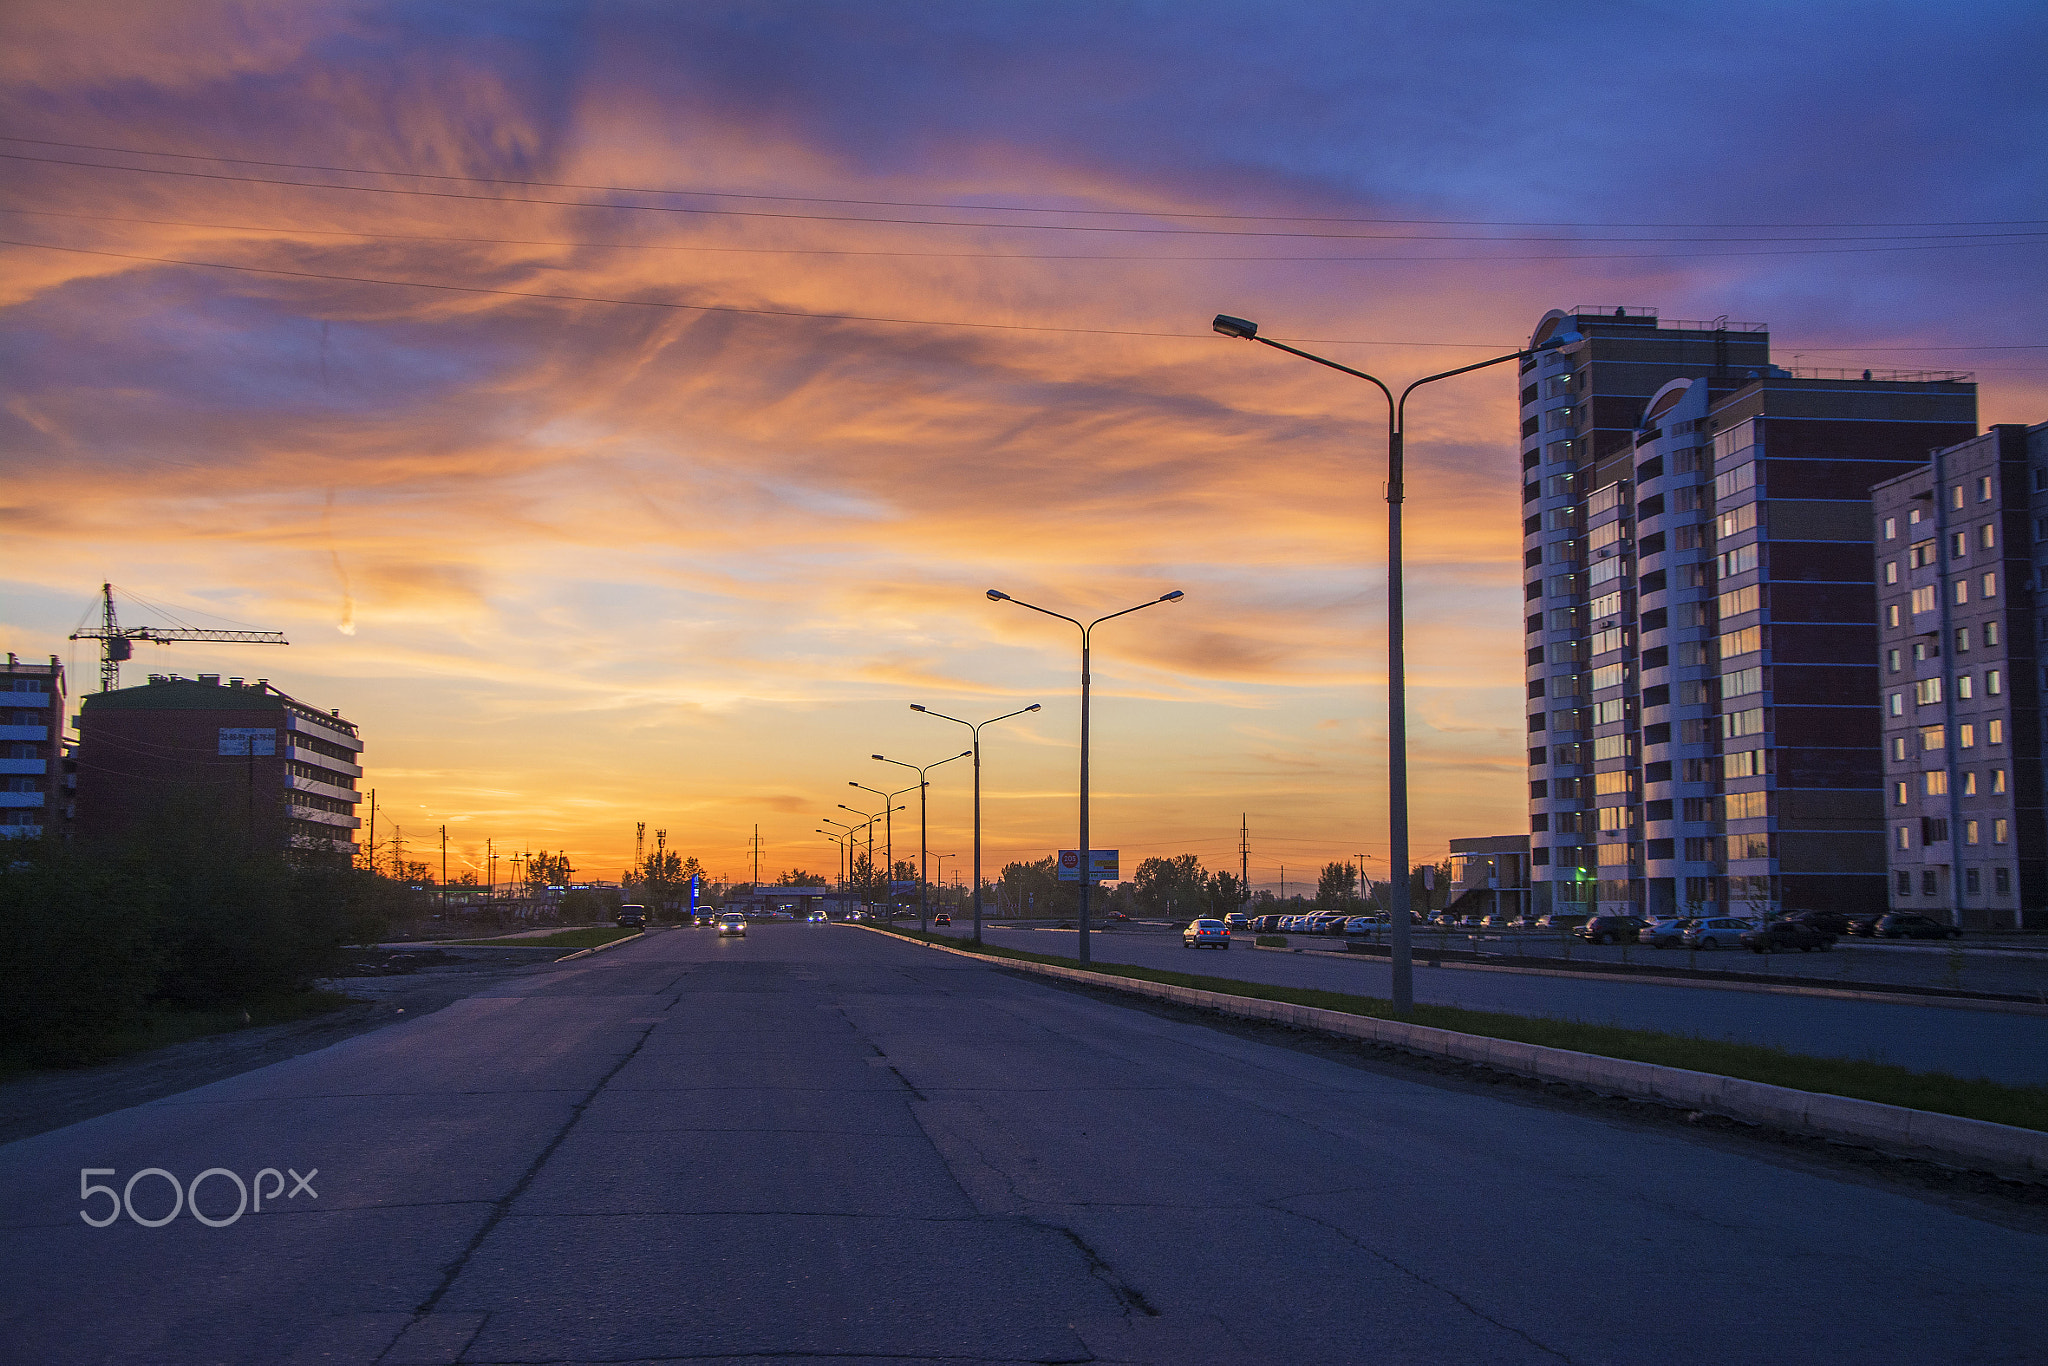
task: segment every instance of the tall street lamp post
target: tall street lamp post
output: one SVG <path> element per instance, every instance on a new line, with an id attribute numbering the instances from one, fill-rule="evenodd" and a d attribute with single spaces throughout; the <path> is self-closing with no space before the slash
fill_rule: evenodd
<path id="1" fill-rule="evenodd" d="M 1155 599 L 1096 619 L 1085 624 L 1076 619 L 1017 599 L 991 588 L 986 595 L 992 601 L 1004 601 L 1074 624 L 1080 632 L 1082 644 L 1079 802 L 1080 880 L 1079 903 L 1079 961 L 1090 962 L 1090 896 L 1092 884 L 1092 850 L 1089 840 L 1090 689 L 1090 655 L 1092 630 L 1103 622 L 1159 604 L 1181 601 L 1185 595 L 1181 590 L 1173 590 Z"/>
<path id="2" fill-rule="evenodd" d="M 894 896 L 893 888 L 894 874 L 893 845 L 893 811 L 907 808 L 889 805 L 894 799 L 917 789 L 911 786 L 889 794 L 849 779 L 848 785 L 884 798 L 885 804 L 883 815 L 885 823 L 885 862 L 887 870 L 883 881 L 888 894 L 891 913 L 890 918 L 893 922 Z"/>
<path id="3" fill-rule="evenodd" d="M 860 826 L 854 827 L 855 832 L 864 829 L 868 832 L 867 851 L 869 862 L 867 877 L 870 884 L 873 880 L 874 865 L 873 854 L 873 824 L 893 815 L 894 810 L 906 809 L 902 807 L 888 808 L 871 814 L 863 812 L 845 804 L 838 804 L 841 808 L 856 814 L 864 815 L 866 819 Z"/>
<path id="4" fill-rule="evenodd" d="M 972 858 L 974 929 L 973 942 L 980 943 L 982 936 L 983 901 L 981 859 L 981 759 L 980 733 L 983 726 L 1042 710 L 1039 703 L 977 724 L 935 712 L 919 704 L 910 704 L 913 711 L 966 726 L 973 736 L 974 778 L 973 823 L 973 853 Z"/>
<path id="5" fill-rule="evenodd" d="M 1251 340 L 1367 381 L 1379 389 L 1388 402 L 1388 593 L 1389 837 L 1392 990 L 1395 1012 L 1405 1015 L 1412 1011 L 1413 993 L 1410 911 L 1409 829 L 1405 704 L 1405 652 L 1402 523 L 1405 417 L 1405 403 L 1414 389 L 1429 383 L 1527 357 L 1574 340 L 1573 334 L 1562 334 L 1533 349 L 1525 349 L 1418 379 L 1405 387 L 1397 399 L 1387 384 L 1373 375 L 1259 335 L 1256 322 L 1220 314 L 1213 319 L 1212 329 L 1227 337 Z"/>
<path id="6" fill-rule="evenodd" d="M 875 754 L 871 756 L 875 760 L 912 769 L 919 773 L 920 813 L 920 881 L 919 892 L 921 933 L 929 932 L 927 894 L 929 879 L 929 860 L 927 816 L 928 771 L 944 763 L 971 756 L 972 749 L 921 767 Z"/>
<path id="7" fill-rule="evenodd" d="M 839 889 L 843 894 L 845 881 L 844 870 L 845 865 L 846 843 L 842 837 L 820 827 L 816 832 L 823 835 L 838 846 L 840 851 L 841 865 L 839 881 Z"/>

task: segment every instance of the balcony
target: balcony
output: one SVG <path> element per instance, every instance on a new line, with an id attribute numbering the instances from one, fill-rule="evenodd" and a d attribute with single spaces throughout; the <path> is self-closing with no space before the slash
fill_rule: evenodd
<path id="1" fill-rule="evenodd" d="M 0 741 L 18 741 L 47 742 L 49 738 L 48 727 L 43 725 L 0 725 Z"/>
<path id="2" fill-rule="evenodd" d="M 0 792 L 0 808 L 42 808 L 46 801 L 46 794 L 39 792 Z"/>
<path id="3" fill-rule="evenodd" d="M 353 804 L 359 803 L 362 799 L 360 794 L 353 789 L 309 779 L 296 775 L 287 775 L 287 781 L 291 790 L 313 794 Z"/>
<path id="4" fill-rule="evenodd" d="M 41 775 L 47 773 L 47 761 L 40 759 L 0 759 L 0 775 Z"/>

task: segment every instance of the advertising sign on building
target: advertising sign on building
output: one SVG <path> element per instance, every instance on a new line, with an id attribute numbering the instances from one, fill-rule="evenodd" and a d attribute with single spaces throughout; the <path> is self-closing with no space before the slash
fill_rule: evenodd
<path id="1" fill-rule="evenodd" d="M 1095 882 L 1120 880 L 1120 850 L 1091 850 L 1089 862 L 1090 880 Z M 1078 850 L 1060 850 L 1057 859 L 1057 878 L 1063 882 L 1078 882 L 1082 880 L 1080 876 L 1081 856 Z"/>
<path id="2" fill-rule="evenodd" d="M 220 727 L 218 755 L 226 756 L 274 755 L 276 751 L 276 729 L 271 728 Z"/>

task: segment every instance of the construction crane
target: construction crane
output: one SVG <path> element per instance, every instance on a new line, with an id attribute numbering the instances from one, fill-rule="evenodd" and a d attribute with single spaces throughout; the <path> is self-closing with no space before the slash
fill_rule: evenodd
<path id="1" fill-rule="evenodd" d="M 122 627 L 118 622 L 110 584 L 102 583 L 102 622 L 97 628 L 82 629 L 71 634 L 69 640 L 96 639 L 102 641 L 100 672 L 102 693 L 119 687 L 119 663 L 132 657 L 132 642 L 139 640 L 166 643 L 182 641 L 284 645 L 289 643 L 281 632 L 254 630 L 228 630 L 185 627 Z"/>

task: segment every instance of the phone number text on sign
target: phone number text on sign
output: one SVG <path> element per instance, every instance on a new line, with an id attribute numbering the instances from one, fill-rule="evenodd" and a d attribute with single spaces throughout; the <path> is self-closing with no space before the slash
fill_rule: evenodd
<path id="1" fill-rule="evenodd" d="M 264 1199 L 295 1199 L 302 1191 L 315 1200 L 319 1198 L 310 1181 L 319 1174 L 316 1167 L 303 1176 L 287 1167 L 293 1183 L 289 1194 L 285 1194 L 285 1174 L 274 1168 L 263 1168 L 248 1183 L 229 1169 L 214 1167 L 201 1172 L 184 1186 L 166 1169 L 151 1167 L 133 1173 L 118 1193 L 112 1186 L 94 1183 L 94 1176 L 117 1176 L 117 1169 L 81 1169 L 81 1201 L 85 1204 L 102 1195 L 111 1203 L 104 1217 L 96 1218 L 90 1208 L 79 1211 L 83 1221 L 94 1228 L 104 1228 L 116 1222 L 124 1212 L 135 1224 L 154 1229 L 170 1223 L 187 1208 L 195 1219 L 209 1227 L 220 1228 L 233 1224 L 251 1209 L 253 1192 L 253 1211 L 261 1213 Z M 158 1218 L 148 1218 L 136 1211 L 133 1198 L 138 1183 L 150 1177 L 167 1184 L 173 1197 L 170 1212 Z M 216 1219 L 202 1211 L 199 1204 L 200 1187 L 210 1179 L 231 1184 L 238 1198 L 233 1213 Z M 264 1187 L 266 1177 L 274 1182 L 267 1192 Z"/>

